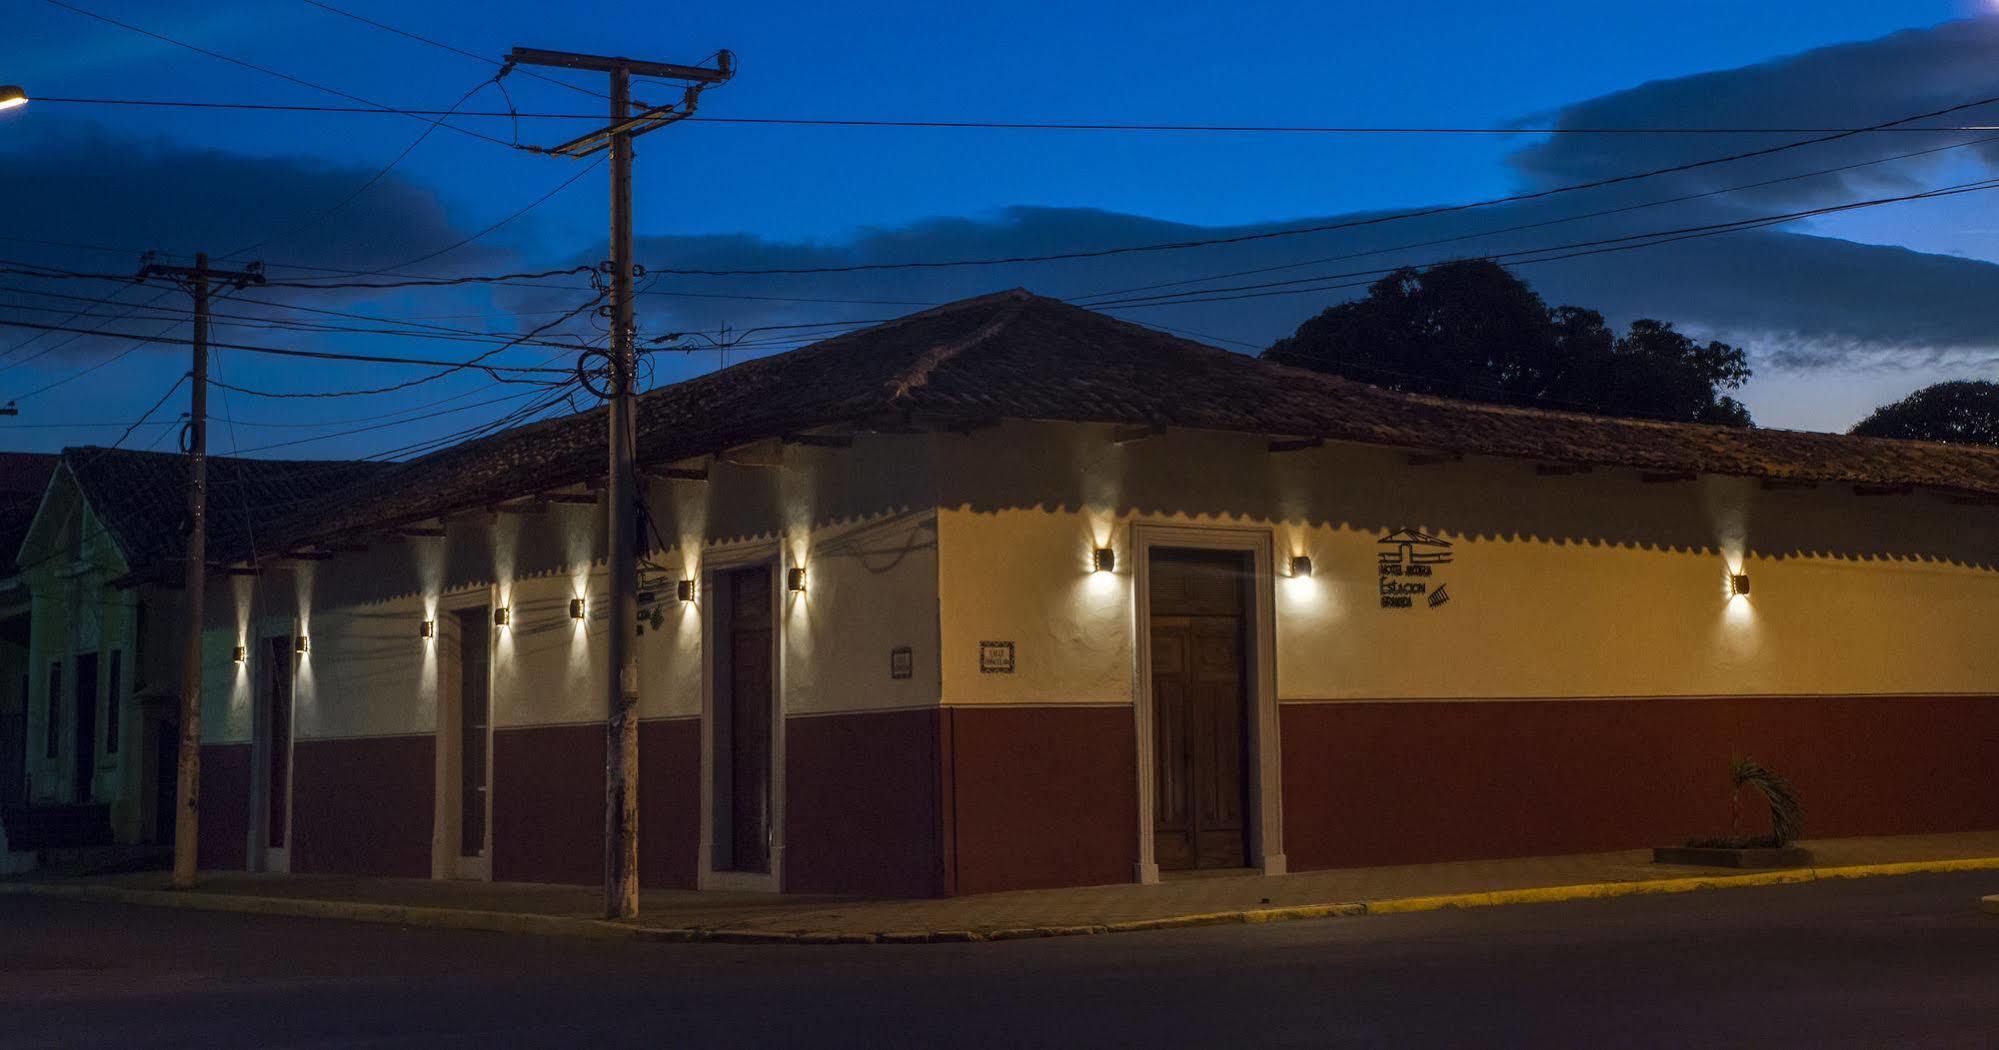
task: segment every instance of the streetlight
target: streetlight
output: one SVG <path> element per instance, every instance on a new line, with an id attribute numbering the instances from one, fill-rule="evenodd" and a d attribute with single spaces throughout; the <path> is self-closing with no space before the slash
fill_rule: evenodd
<path id="1" fill-rule="evenodd" d="M 27 104 L 28 98 L 23 88 L 17 85 L 0 85 L 0 110 L 15 108 Z"/>

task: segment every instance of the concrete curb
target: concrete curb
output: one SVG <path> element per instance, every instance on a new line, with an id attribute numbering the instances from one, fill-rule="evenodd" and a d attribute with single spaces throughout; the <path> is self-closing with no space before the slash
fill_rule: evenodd
<path id="1" fill-rule="evenodd" d="M 1706 875 L 1638 881 L 1606 882 L 1199 913 L 1096 924 L 1071 924 L 993 929 L 900 930 L 865 933 L 825 930 L 772 930 L 653 927 L 571 915 L 545 915 L 301 898 L 255 896 L 36 882 L 0 882 L 0 893 L 181 909 L 328 919 L 419 927 L 647 942 L 759 945 L 788 944 L 898 944 L 987 942 L 1318 919 L 1685 893 L 1705 890 L 1979 870 L 1999 870 L 1999 857 L 1761 871 L 1737 875 Z M 1981 910 L 1999 917 L 1999 895 L 1982 898 Z"/>

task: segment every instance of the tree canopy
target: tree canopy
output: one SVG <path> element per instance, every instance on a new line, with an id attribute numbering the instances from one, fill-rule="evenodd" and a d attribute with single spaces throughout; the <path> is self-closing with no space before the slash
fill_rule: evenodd
<path id="1" fill-rule="evenodd" d="M 1987 381 L 1960 380 L 1944 382 L 1921 388 L 1902 400 L 1878 408 L 1850 430 L 1857 435 L 1999 446 L 1999 384 Z"/>
<path id="2" fill-rule="evenodd" d="M 1566 305 L 1550 308 L 1527 284 L 1498 264 L 1485 260 L 1458 260 L 1421 269 L 1402 268 L 1376 281 L 1363 297 L 1328 308 L 1264 351 L 1265 358 L 1398 390 L 1497 403 L 1679 421 L 1750 426 L 1748 409 L 1724 392 L 1737 389 L 1751 375 L 1743 351 L 1722 342 L 1700 343 L 1659 320 L 1638 320 L 1620 337 L 1597 311 Z"/>

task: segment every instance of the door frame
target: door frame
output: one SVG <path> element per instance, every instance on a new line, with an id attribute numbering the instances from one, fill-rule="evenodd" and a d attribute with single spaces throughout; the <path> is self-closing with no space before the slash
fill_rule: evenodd
<path id="1" fill-rule="evenodd" d="M 699 820 L 697 887 L 704 890 L 781 892 L 786 824 L 786 720 L 784 654 L 787 613 L 785 578 L 788 563 L 782 543 L 776 540 L 723 550 L 703 552 L 698 570 L 701 625 L 701 682 Z M 770 822 L 771 832 L 769 872 L 763 873 L 713 870 L 714 815 L 713 810 L 714 742 L 715 603 L 709 600 L 717 575 L 761 564 L 770 566 L 772 633 L 771 672 L 772 705 L 770 754 L 771 772 Z"/>
<path id="2" fill-rule="evenodd" d="M 492 622 L 492 610 L 500 606 L 499 588 L 495 584 L 440 596 L 433 612 L 432 658 L 435 662 L 436 713 L 434 720 L 434 793 L 432 878 L 490 882 L 492 878 L 494 785 L 493 734 L 496 725 L 499 627 Z M 459 748 L 462 720 L 462 687 L 446 695 L 442 647 L 447 621 L 473 609 L 485 609 L 481 624 L 488 635 L 487 662 L 487 728 L 484 740 L 486 751 L 485 833 L 480 857 L 463 857 L 460 818 L 463 756 Z M 451 656 L 458 663 L 453 683 L 463 683 L 462 648 Z M 462 647 L 462 635 L 456 641 Z"/>
<path id="3" fill-rule="evenodd" d="M 249 865 L 252 871 L 286 873 L 290 871 L 291 846 L 297 831 L 292 811 L 295 756 L 299 655 L 293 646 L 303 629 L 302 620 L 292 619 L 285 635 L 264 633 L 284 625 L 275 622 L 253 623 L 248 648 L 252 723 L 252 769 Z M 284 669 L 290 680 L 288 694 L 291 709 L 287 721 L 288 734 L 285 742 L 285 782 L 282 786 L 286 846 L 273 848 L 269 844 L 271 768 L 275 750 L 267 696 L 262 694 L 266 663 L 272 660 L 273 650 L 284 653 Z M 281 639 L 286 643 L 282 647 L 269 644 Z"/>
<path id="4" fill-rule="evenodd" d="M 1245 625 L 1250 636 L 1245 647 L 1245 674 L 1250 716 L 1246 720 L 1250 761 L 1247 773 L 1247 845 L 1251 859 L 1261 874 L 1278 875 L 1287 871 L 1282 839 L 1281 774 L 1274 627 L 1275 586 L 1273 564 L 1274 536 L 1269 528 L 1212 527 L 1138 521 L 1131 526 L 1133 577 L 1134 727 L 1137 759 L 1138 843 L 1135 882 L 1149 884 L 1161 881 L 1154 847 L 1155 773 L 1150 591 L 1150 557 L 1154 549 L 1191 549 L 1249 553 L 1252 566 Z"/>

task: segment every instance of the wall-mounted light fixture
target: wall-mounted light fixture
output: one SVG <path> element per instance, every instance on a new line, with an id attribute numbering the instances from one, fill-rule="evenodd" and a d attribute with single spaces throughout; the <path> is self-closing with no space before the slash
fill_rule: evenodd
<path id="1" fill-rule="evenodd" d="M 684 603 L 690 603 L 696 600 L 697 592 L 697 585 L 695 579 L 687 578 L 678 581 L 676 585 L 676 593 L 678 600 Z"/>
<path id="2" fill-rule="evenodd" d="M 582 620 L 586 618 L 587 612 L 586 600 L 580 597 L 570 599 L 569 606 L 569 615 L 574 620 Z"/>
<path id="3" fill-rule="evenodd" d="M 247 662 L 247 647 L 243 645 L 238 645 L 233 648 L 232 658 L 234 663 L 241 664 Z"/>
<path id="4" fill-rule="evenodd" d="M 510 608 L 503 606 L 494 608 L 493 621 L 496 626 L 506 626 L 510 624 Z"/>
<path id="5" fill-rule="evenodd" d="M 1095 549 L 1093 562 L 1095 571 L 1110 572 L 1115 570 L 1116 558 L 1114 549 L 1107 547 Z"/>
<path id="6" fill-rule="evenodd" d="M 806 570 L 802 567 L 793 567 L 786 571 L 787 591 L 803 593 L 806 588 Z"/>
<path id="7" fill-rule="evenodd" d="M 1292 557 L 1290 565 L 1291 576 L 1295 578 L 1310 578 L 1313 574 L 1313 563 L 1309 556 L 1300 555 Z"/>
<path id="8" fill-rule="evenodd" d="M 1732 596 L 1747 596 L 1750 592 L 1750 577 L 1745 573 L 1731 573 L 1730 578 L 1730 591 Z"/>
<path id="9" fill-rule="evenodd" d="M 305 654 L 309 652 L 310 647 L 308 635 L 301 634 L 295 637 L 294 649 L 297 654 Z"/>
<path id="10" fill-rule="evenodd" d="M 434 638 L 435 632 L 435 620 L 431 619 L 426 619 L 421 621 L 420 626 L 420 637 L 426 639 Z"/>

